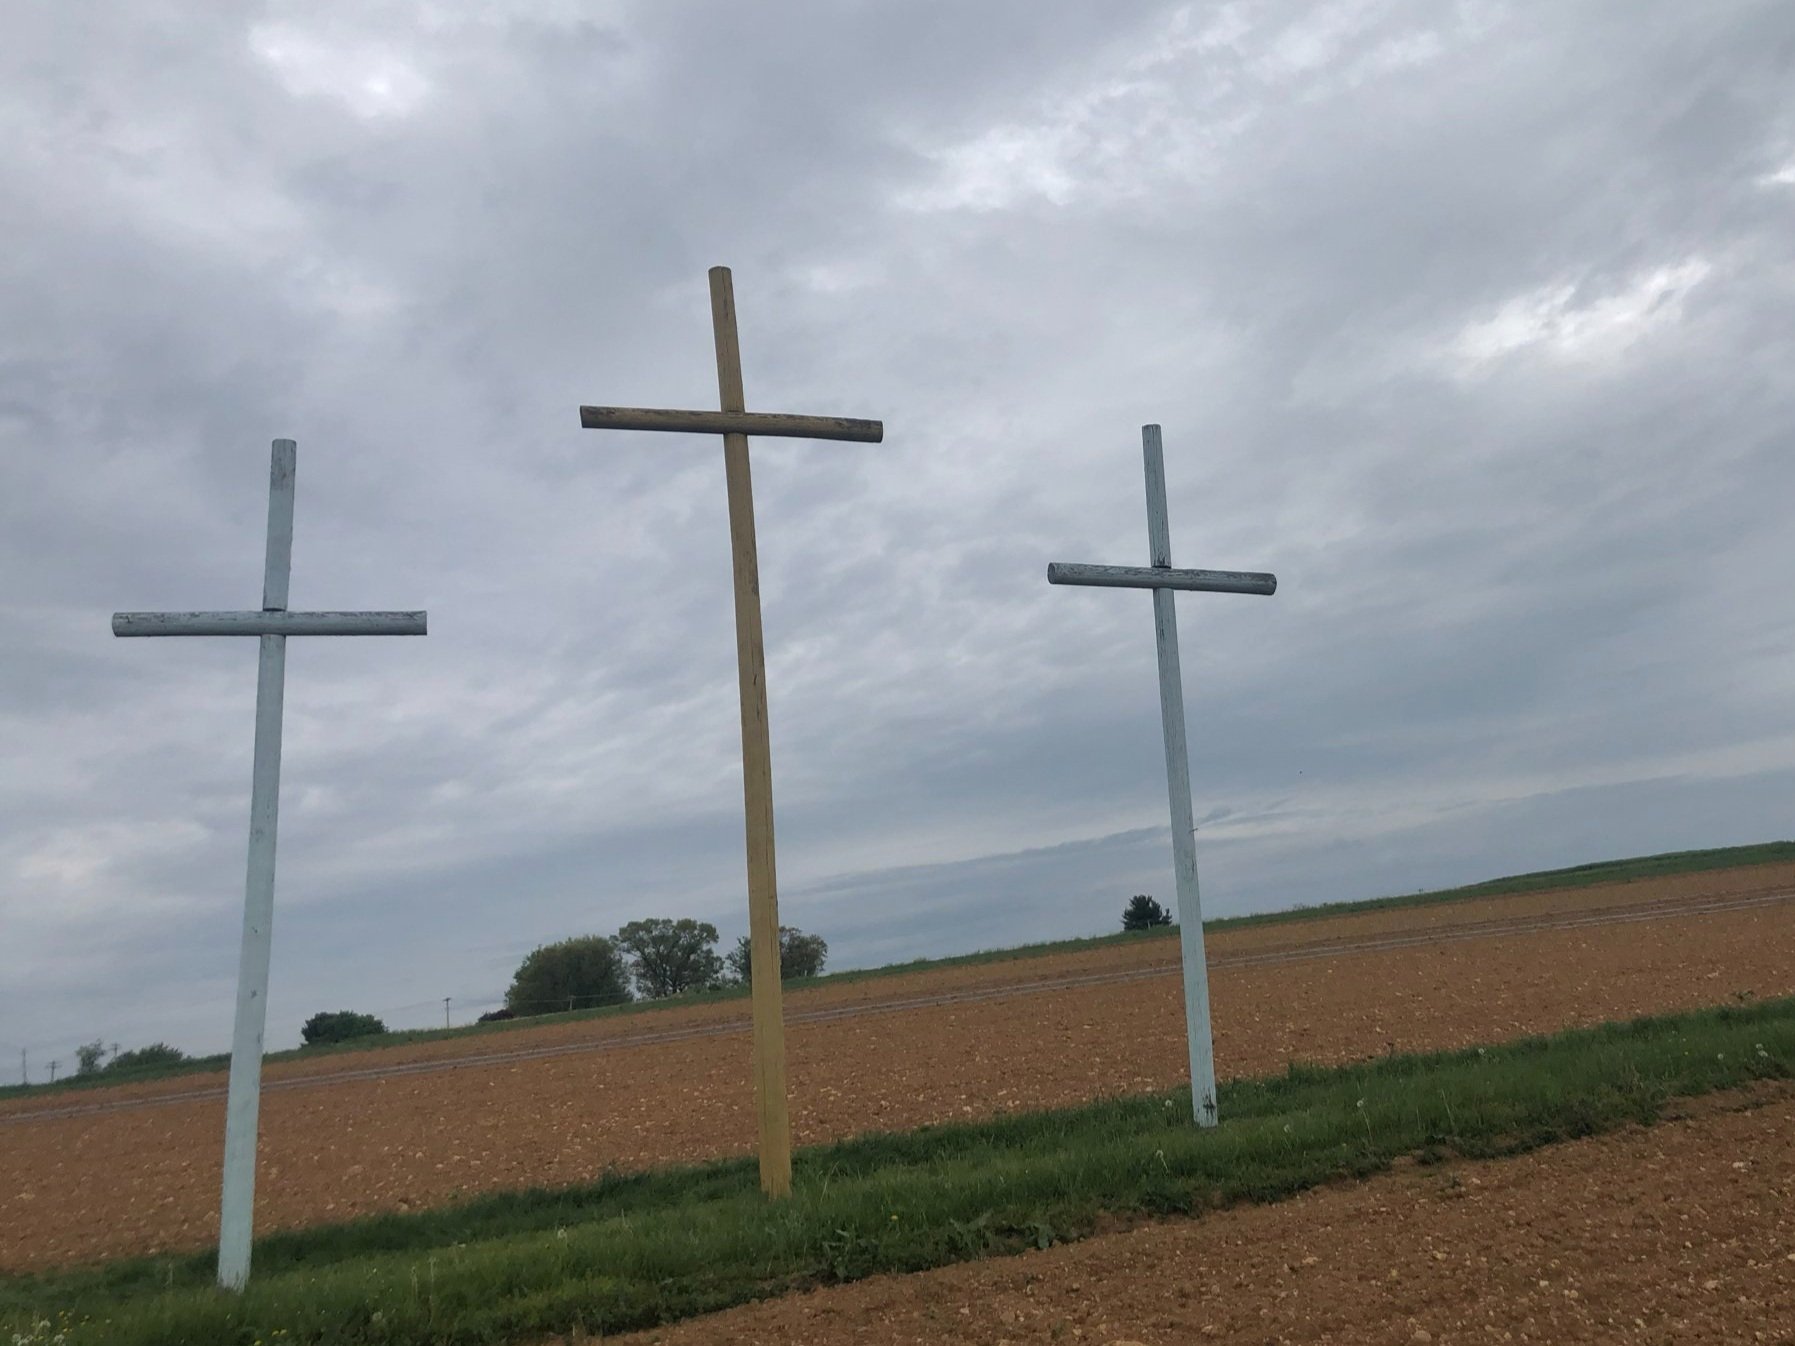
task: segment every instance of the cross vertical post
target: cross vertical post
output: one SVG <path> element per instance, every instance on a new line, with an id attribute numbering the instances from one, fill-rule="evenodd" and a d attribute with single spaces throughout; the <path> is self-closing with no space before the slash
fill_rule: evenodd
<path id="1" fill-rule="evenodd" d="M 1161 426 L 1149 423 L 1142 431 L 1150 564 L 1147 568 L 1049 563 L 1049 583 L 1152 589 L 1158 672 L 1181 949 L 1188 1050 L 1194 1120 L 1200 1126 L 1214 1126 L 1218 1120 L 1208 980 L 1195 849 L 1194 824 L 1174 594 L 1177 589 L 1269 595 L 1276 591 L 1276 576 L 1262 573 L 1172 569 L 1171 564 Z"/>
<path id="2" fill-rule="evenodd" d="M 753 1038 L 752 1071 L 757 1118 L 761 1188 L 773 1199 L 788 1196 L 791 1189 L 791 1138 L 786 1079 L 768 708 L 756 538 L 748 445 L 749 434 L 880 443 L 884 427 L 875 420 L 746 412 L 731 271 L 721 265 L 708 271 L 720 400 L 718 412 L 587 406 L 580 407 L 582 428 L 722 434 L 731 543 L 742 733 Z"/>
<path id="3" fill-rule="evenodd" d="M 250 822 L 244 913 L 228 1093 L 221 1202 L 218 1276 L 221 1285 L 236 1289 L 247 1282 L 251 1249 L 260 1086 L 270 963 L 284 699 L 285 636 L 280 634 L 260 635 Z M 275 440 L 272 455 L 265 569 L 263 612 L 281 612 L 287 609 L 293 526 L 296 459 L 294 440 Z"/>
<path id="4" fill-rule="evenodd" d="M 731 541 L 743 762 L 752 1013 L 755 1047 L 753 1067 L 754 1092 L 760 1142 L 759 1166 L 763 1189 L 774 1198 L 790 1194 L 791 1143 L 784 1039 L 769 724 L 757 549 L 747 435 L 730 431 L 723 436 L 727 502 Z M 708 271 L 721 410 L 740 413 L 745 405 L 731 272 L 718 266 Z"/>
<path id="5" fill-rule="evenodd" d="M 250 1272 L 260 1086 L 270 965 L 284 696 L 285 642 L 289 635 L 425 635 L 428 615 L 421 611 L 337 612 L 288 612 L 297 448 L 293 440 L 276 439 L 272 448 L 263 602 L 259 611 L 189 612 L 122 612 L 112 615 L 115 636 L 189 636 L 252 635 L 259 638 L 259 657 L 245 901 L 227 1102 L 219 1233 L 218 1284 L 228 1290 L 242 1290 Z"/>
<path id="6" fill-rule="evenodd" d="M 1152 590 L 1162 722 L 1174 860 L 1176 901 L 1179 915 L 1189 1062 L 1195 1116 L 1201 1126 L 1216 1122 L 1215 1079 L 1206 958 L 1195 850 L 1194 825 L 1174 591 L 1157 587 Z M 1152 568 L 1171 568 L 1161 428 L 1153 424 L 1142 428 L 1150 559 Z"/>

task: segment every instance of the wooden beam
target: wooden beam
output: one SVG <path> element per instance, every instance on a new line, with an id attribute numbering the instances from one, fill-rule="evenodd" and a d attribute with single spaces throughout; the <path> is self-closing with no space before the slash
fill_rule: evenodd
<path id="1" fill-rule="evenodd" d="M 254 611 L 172 612 L 114 612 L 111 625 L 115 636 L 314 636 L 426 635 L 427 613 L 420 611 L 297 612 L 261 610 Z"/>
<path id="2" fill-rule="evenodd" d="M 1232 593 L 1268 596 L 1276 593 L 1277 577 L 1269 573 L 1184 569 L 1155 566 L 1119 566 L 1055 562 L 1048 565 L 1048 579 L 1051 584 L 1158 589 Z"/>
<path id="3" fill-rule="evenodd" d="M 761 1187 L 769 1197 L 787 1198 L 791 1190 L 791 1134 L 787 1099 L 768 711 L 756 541 L 747 435 L 736 429 L 725 433 L 724 446 L 728 514 L 731 532 L 742 732 L 750 940 L 754 1091 L 757 1109 Z M 744 398 L 731 272 L 724 266 L 709 270 L 720 401 L 725 413 L 741 414 Z"/>
<path id="4" fill-rule="evenodd" d="M 684 432 L 785 437 L 877 443 L 882 441 L 883 425 L 877 420 L 770 413 L 751 413 L 741 410 L 707 411 L 581 406 L 581 428 Z"/>
<path id="5" fill-rule="evenodd" d="M 1199 1127 L 1215 1127 L 1218 1119 L 1210 1000 L 1195 847 L 1195 833 L 1174 592 L 1162 586 L 1153 590 L 1159 684 L 1181 951 L 1193 1117 Z M 1171 563 L 1161 429 L 1157 424 L 1142 427 L 1143 455 L 1151 569 L 1170 572 Z"/>

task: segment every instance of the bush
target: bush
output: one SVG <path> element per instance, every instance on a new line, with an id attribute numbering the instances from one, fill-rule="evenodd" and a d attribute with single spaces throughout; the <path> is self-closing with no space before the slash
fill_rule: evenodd
<path id="1" fill-rule="evenodd" d="M 628 954 L 638 992 L 651 999 L 715 985 L 721 978 L 724 962 L 712 949 L 720 937 L 714 925 L 689 918 L 653 918 L 631 922 L 620 929 L 616 938 L 617 945 Z"/>
<path id="2" fill-rule="evenodd" d="M 184 1052 L 165 1043 L 157 1042 L 147 1046 L 122 1052 L 116 1055 L 104 1068 L 105 1073 L 124 1073 L 178 1064 L 188 1060 Z"/>
<path id="3" fill-rule="evenodd" d="M 515 1012 L 507 1008 L 501 1007 L 478 1016 L 476 1023 L 484 1023 L 510 1020 L 518 1017 Z"/>
<path id="4" fill-rule="evenodd" d="M 517 1016 L 537 1015 L 626 1002 L 632 999 L 623 962 L 614 941 L 604 936 L 583 936 L 538 947 L 523 960 L 506 994 L 505 1007 Z"/>
<path id="5" fill-rule="evenodd" d="M 1127 931 L 1137 931 L 1172 923 L 1172 914 L 1150 896 L 1137 894 L 1129 900 L 1122 917 L 1122 930 Z"/>
<path id="6" fill-rule="evenodd" d="M 827 943 L 819 936 L 807 934 L 793 927 L 781 926 L 779 930 L 780 946 L 781 980 L 816 976 L 822 972 L 827 956 Z M 733 979 L 743 985 L 751 985 L 751 938 L 743 935 L 725 959 Z"/>
<path id="7" fill-rule="evenodd" d="M 362 1037 L 385 1034 L 388 1030 L 382 1021 L 375 1016 L 348 1011 L 315 1013 L 302 1027 L 303 1045 L 312 1046 L 340 1042 Z"/>

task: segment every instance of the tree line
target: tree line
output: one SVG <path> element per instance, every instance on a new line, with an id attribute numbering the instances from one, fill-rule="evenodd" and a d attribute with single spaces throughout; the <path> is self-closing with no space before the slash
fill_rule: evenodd
<path id="1" fill-rule="evenodd" d="M 188 1059 L 185 1053 L 165 1043 L 159 1042 L 143 1047 L 121 1051 L 117 1043 L 111 1044 L 110 1050 L 103 1040 L 97 1039 L 75 1048 L 76 1076 L 88 1077 L 107 1074 L 126 1074 L 142 1069 L 178 1063 Z"/>
<path id="2" fill-rule="evenodd" d="M 715 925 L 690 918 L 651 918 L 627 923 L 613 936 L 587 935 L 539 946 L 523 959 L 506 993 L 504 1008 L 481 1019 L 520 1017 L 660 998 L 722 986 L 751 984 L 751 940 L 743 935 L 726 955 L 715 951 L 720 937 Z M 823 971 L 828 947 L 822 937 L 782 925 L 779 930 L 781 980 L 813 976 Z"/>
<path id="3" fill-rule="evenodd" d="M 720 936 L 714 925 L 689 918 L 652 918 L 629 922 L 611 936 L 587 934 L 539 946 L 522 960 L 505 995 L 503 1008 L 479 1016 L 479 1023 L 608 1006 L 733 985 L 751 986 L 751 940 L 743 935 L 726 954 L 716 952 Z M 308 1047 L 386 1033 L 386 1026 L 377 1017 L 346 1010 L 316 1014 L 302 1027 L 302 1039 Z M 827 959 L 827 945 L 824 938 L 782 925 L 779 932 L 781 980 L 819 975 Z"/>
<path id="4" fill-rule="evenodd" d="M 579 936 L 536 947 L 520 964 L 506 993 L 503 1008 L 480 1016 L 480 1023 L 656 999 L 731 985 L 751 986 L 751 939 L 744 934 L 727 953 L 718 954 L 719 931 L 709 922 L 658 917 L 628 922 L 612 936 Z M 123 1073 L 188 1061 L 182 1051 L 160 1042 L 126 1052 L 97 1040 L 76 1048 L 77 1076 Z M 314 1046 L 387 1033 L 386 1024 L 374 1015 L 344 1010 L 314 1014 L 302 1027 L 303 1045 Z M 821 974 L 828 954 L 825 939 L 787 926 L 779 927 L 781 980 Z M 1135 894 L 1121 915 L 1123 931 L 1138 931 L 1171 924 L 1174 915 L 1149 895 Z"/>

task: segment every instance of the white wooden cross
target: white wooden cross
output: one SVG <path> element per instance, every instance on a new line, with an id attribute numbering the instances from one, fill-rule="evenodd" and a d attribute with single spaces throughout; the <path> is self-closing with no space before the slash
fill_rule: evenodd
<path id="1" fill-rule="evenodd" d="M 581 406 L 582 428 L 723 434 L 728 514 L 731 534 L 743 749 L 753 1040 L 753 1075 L 758 1127 L 760 1180 L 764 1193 L 774 1198 L 789 1196 L 791 1180 L 791 1138 L 786 1086 L 768 716 L 757 554 L 747 438 L 749 434 L 876 443 L 882 441 L 883 425 L 877 420 L 746 412 L 731 272 L 721 265 L 708 271 L 720 396 L 720 412 Z"/>
<path id="2" fill-rule="evenodd" d="M 1276 576 L 1264 573 L 1172 569 L 1160 425 L 1142 427 L 1150 558 L 1149 567 L 1049 563 L 1047 580 L 1054 584 L 1153 589 L 1160 693 L 1180 929 L 1193 1110 L 1197 1124 L 1210 1127 L 1217 1121 L 1216 1090 L 1206 964 L 1196 862 L 1192 806 L 1174 599 L 1175 590 L 1271 595 L 1276 591 Z"/>
<path id="3" fill-rule="evenodd" d="M 290 612 L 287 608 L 293 525 L 296 444 L 291 439 L 273 441 L 263 603 L 261 611 L 114 613 L 112 627 L 115 636 L 257 636 L 260 641 L 245 909 L 228 1092 L 217 1281 L 226 1289 L 241 1290 L 249 1276 L 252 1239 L 256 1144 L 273 907 L 286 636 L 293 635 L 425 635 L 426 612 Z"/>

